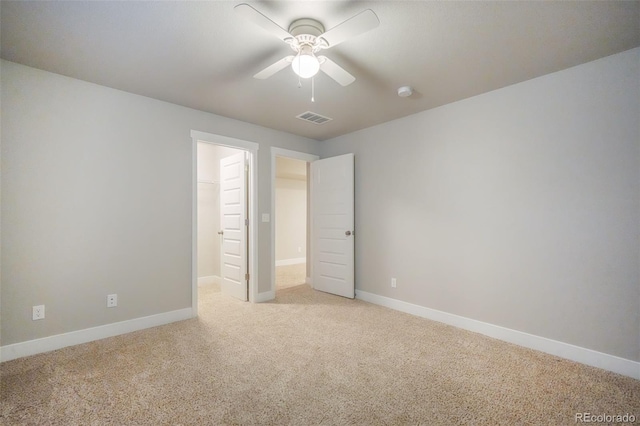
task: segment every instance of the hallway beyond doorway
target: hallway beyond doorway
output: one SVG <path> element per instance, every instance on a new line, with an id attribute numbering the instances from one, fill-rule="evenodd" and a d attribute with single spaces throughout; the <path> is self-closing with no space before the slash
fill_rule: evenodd
<path id="1" fill-rule="evenodd" d="M 297 286 L 305 283 L 306 273 L 306 263 L 298 263 L 300 264 L 277 266 L 276 269 L 276 291 L 286 288 Z"/>

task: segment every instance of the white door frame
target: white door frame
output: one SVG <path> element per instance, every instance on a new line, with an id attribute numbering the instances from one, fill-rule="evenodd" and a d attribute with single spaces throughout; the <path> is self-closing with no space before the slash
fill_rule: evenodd
<path id="1" fill-rule="evenodd" d="M 310 163 L 319 160 L 320 156 L 276 147 L 271 147 L 271 237 L 271 278 L 270 291 L 269 295 L 271 299 L 275 298 L 275 241 L 276 237 L 275 232 L 276 212 L 275 205 L 276 171 L 276 157 L 283 157 L 305 161 Z M 307 265 L 313 254 L 309 244 L 309 250 L 307 253 Z M 309 222 L 310 212 L 310 208 L 307 213 L 307 226 L 310 230 Z M 309 176 L 307 176 L 307 182 L 309 182 Z"/>
<path id="2" fill-rule="evenodd" d="M 192 130 L 191 134 L 192 142 L 192 251 L 192 278 L 191 282 L 192 294 L 192 307 L 193 317 L 197 317 L 198 309 L 198 303 L 197 296 L 198 292 L 197 279 L 197 143 L 201 142 L 229 147 L 242 150 L 248 152 L 249 172 L 249 210 L 248 214 L 249 222 L 249 241 L 248 272 L 250 276 L 248 296 L 250 302 L 257 302 L 258 284 L 257 280 L 258 276 L 257 253 L 258 241 L 258 201 L 258 188 L 257 184 L 258 168 L 257 155 L 259 147 L 258 143 L 233 138 L 225 136 Z"/>

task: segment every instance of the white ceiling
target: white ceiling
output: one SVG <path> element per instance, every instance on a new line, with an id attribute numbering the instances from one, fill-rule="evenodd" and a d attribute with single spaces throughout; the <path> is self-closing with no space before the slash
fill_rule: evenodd
<path id="1" fill-rule="evenodd" d="M 358 78 L 352 85 L 343 88 L 321 72 L 316 78 L 316 103 L 310 102 L 310 85 L 306 80 L 298 90 L 297 79 L 289 67 L 267 80 L 252 79 L 253 74 L 292 52 L 288 46 L 259 27 L 234 14 L 233 7 L 242 1 L 178 2 L 28 2 L 0 2 L 1 58 L 114 88 L 320 140 L 330 138 L 620 52 L 640 45 L 640 1 L 567 2 L 543 1 L 528 2 L 348 1 L 246 1 L 285 29 L 296 18 L 313 17 L 330 29 L 364 9 L 372 9 L 380 19 L 380 27 L 322 52 Z M 333 118 L 329 123 L 317 125 L 297 120 L 295 116 L 308 110 Z M 412 85 L 416 92 L 409 98 L 399 98 L 395 91 L 402 85 Z"/>

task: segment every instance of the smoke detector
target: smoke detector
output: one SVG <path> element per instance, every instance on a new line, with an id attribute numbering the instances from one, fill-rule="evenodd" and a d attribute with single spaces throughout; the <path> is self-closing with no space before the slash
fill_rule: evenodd
<path id="1" fill-rule="evenodd" d="M 408 97 L 412 95 L 413 91 L 413 89 L 409 86 L 403 86 L 399 88 L 397 92 L 399 97 Z"/>

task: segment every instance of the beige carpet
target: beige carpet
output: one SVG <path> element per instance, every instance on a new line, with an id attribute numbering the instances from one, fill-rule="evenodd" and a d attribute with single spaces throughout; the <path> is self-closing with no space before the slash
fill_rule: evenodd
<path id="1" fill-rule="evenodd" d="M 306 276 L 306 263 L 292 265 L 280 266 L 276 266 L 276 290 L 278 290 L 305 284 Z"/>
<path id="2" fill-rule="evenodd" d="M 1 390 L 0 423 L 6 425 L 214 425 L 227 424 L 318 425 L 376 425 L 535 424 L 548 425 L 575 424 L 574 413 L 613 414 L 631 413 L 640 419 L 640 381 L 635 380 L 494 340 L 483 336 L 362 302 L 324 294 L 303 285 L 277 291 L 276 302 L 259 304 L 236 302 L 207 287 L 200 290 L 200 318 L 0 364 Z"/>

